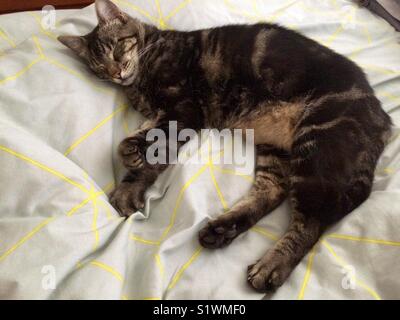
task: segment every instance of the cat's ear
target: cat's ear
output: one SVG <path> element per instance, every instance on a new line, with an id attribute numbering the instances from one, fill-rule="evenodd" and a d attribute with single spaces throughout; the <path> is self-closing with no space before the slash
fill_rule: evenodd
<path id="1" fill-rule="evenodd" d="M 113 3 L 109 0 L 96 0 L 95 5 L 97 16 L 100 24 L 101 23 L 105 23 L 112 20 L 119 19 L 124 22 L 124 13 Z"/>
<path id="2" fill-rule="evenodd" d="M 83 58 L 87 57 L 88 48 L 87 44 L 87 40 L 84 37 L 80 36 L 59 36 L 57 39 L 63 44 L 72 50 L 78 55 Z"/>

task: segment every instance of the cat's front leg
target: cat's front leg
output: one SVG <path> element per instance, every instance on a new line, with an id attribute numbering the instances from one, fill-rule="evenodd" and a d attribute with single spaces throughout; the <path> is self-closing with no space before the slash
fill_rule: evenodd
<path id="1" fill-rule="evenodd" d="M 154 141 L 146 139 L 147 133 L 152 129 L 159 129 L 165 132 L 166 139 L 168 140 L 169 126 L 169 119 L 160 113 L 159 116 L 151 120 L 146 121 L 132 136 L 125 139 L 120 143 L 118 151 L 124 165 L 128 169 L 128 173 L 121 183 L 117 187 L 112 194 L 110 198 L 111 203 L 121 216 L 129 216 L 144 207 L 144 195 L 146 190 L 154 183 L 157 178 L 169 165 L 169 163 L 150 163 L 146 157 L 147 149 Z M 177 123 L 178 134 L 180 128 L 185 128 L 183 122 L 175 120 Z M 169 153 L 170 144 L 166 142 L 165 149 L 165 153 Z M 181 142 L 176 145 L 178 149 L 184 144 Z"/>
<path id="2" fill-rule="evenodd" d="M 167 166 L 159 164 L 153 165 L 149 164 L 146 160 L 146 151 L 151 142 L 146 140 L 146 136 L 150 129 L 156 128 L 160 124 L 163 114 L 160 112 L 157 116 L 152 119 L 145 121 L 133 135 L 124 139 L 120 144 L 118 148 L 118 152 L 123 164 L 128 170 L 128 172 L 122 181 L 110 195 L 110 202 L 114 208 L 118 211 L 121 216 L 129 216 L 139 210 L 144 209 L 144 196 L 145 192 L 154 182 L 158 176 Z"/>

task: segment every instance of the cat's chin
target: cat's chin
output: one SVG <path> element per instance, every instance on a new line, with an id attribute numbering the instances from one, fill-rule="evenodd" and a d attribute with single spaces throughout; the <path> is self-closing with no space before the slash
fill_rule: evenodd
<path id="1" fill-rule="evenodd" d="M 130 77 L 121 81 L 120 82 L 119 84 L 123 86 L 127 86 L 131 85 L 134 81 L 135 77 L 133 76 Z"/>
<path id="2" fill-rule="evenodd" d="M 120 80 L 122 79 L 115 79 L 111 78 L 110 81 L 113 83 L 123 86 L 127 86 L 131 85 L 134 81 L 134 76 L 131 76 L 131 77 L 124 79 Z"/>

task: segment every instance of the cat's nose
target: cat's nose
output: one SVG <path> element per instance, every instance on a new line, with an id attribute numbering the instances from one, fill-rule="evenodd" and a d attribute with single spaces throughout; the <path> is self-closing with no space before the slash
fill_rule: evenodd
<path id="1" fill-rule="evenodd" d="M 111 66 L 108 71 L 109 71 L 110 76 L 113 78 L 121 79 L 121 69 L 115 66 Z"/>

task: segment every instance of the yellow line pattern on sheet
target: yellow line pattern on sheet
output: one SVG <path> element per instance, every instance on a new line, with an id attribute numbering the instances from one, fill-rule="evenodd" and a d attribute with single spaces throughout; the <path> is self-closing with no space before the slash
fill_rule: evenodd
<path id="1" fill-rule="evenodd" d="M 158 24 L 161 30 L 165 30 L 166 28 L 166 23 L 163 17 L 163 16 L 159 0 L 153 0 L 155 1 L 155 5 L 158 13 Z"/>
<path id="2" fill-rule="evenodd" d="M 225 211 L 228 210 L 228 207 L 224 198 L 221 190 L 219 186 L 215 177 L 213 169 L 213 165 L 211 163 L 209 166 L 209 169 L 212 181 L 214 185 L 219 198 L 222 205 Z"/>
<path id="3" fill-rule="evenodd" d="M 40 32 L 46 36 L 54 40 L 57 40 L 57 36 L 52 32 L 49 30 L 47 30 L 42 26 L 41 19 L 35 12 L 28 12 L 29 15 L 32 16 L 36 23 L 38 24 Z"/>
<path id="4" fill-rule="evenodd" d="M 93 231 L 95 239 L 94 243 L 93 250 L 96 250 L 98 246 L 99 242 L 99 232 L 97 226 L 98 213 L 98 209 L 97 196 L 94 190 L 94 189 L 93 185 L 91 191 L 91 196 L 90 198 L 92 202 L 93 210 L 92 229 L 92 233 Z"/>
<path id="5" fill-rule="evenodd" d="M 347 263 L 340 257 L 339 257 L 330 245 L 326 240 L 322 240 L 321 242 L 328 250 L 335 259 L 340 266 L 344 267 L 349 264 Z M 358 285 L 364 289 L 372 296 L 377 300 L 381 300 L 381 298 L 378 294 L 377 292 L 376 292 L 367 285 L 362 281 L 356 277 L 354 275 L 354 279 L 357 285 Z"/>
<path id="6" fill-rule="evenodd" d="M 189 186 L 208 168 L 208 165 L 206 164 L 199 169 L 184 185 L 181 189 L 180 191 L 177 199 L 175 205 L 170 221 L 169 225 L 167 227 L 164 231 L 159 241 L 160 241 L 164 240 L 166 236 L 167 236 L 171 229 L 174 224 L 177 212 L 180 206 L 180 204 L 183 198 L 184 193 Z"/>
<path id="7" fill-rule="evenodd" d="M 395 75 L 399 76 L 400 75 L 400 71 L 398 70 L 394 70 L 390 69 L 387 67 L 385 67 L 373 64 L 370 64 L 362 62 L 358 62 L 358 65 L 362 67 L 364 69 L 370 70 L 384 74 L 389 75 Z"/>
<path id="8" fill-rule="evenodd" d="M 55 217 L 51 217 L 47 219 L 46 219 L 38 225 L 32 230 L 18 241 L 17 243 L 12 246 L 5 252 L 0 256 L 0 262 L 4 261 L 4 260 L 27 241 L 31 238 L 44 227 L 48 224 L 55 219 Z"/>
<path id="9" fill-rule="evenodd" d="M 0 28 L 0 38 L 4 39 L 12 48 L 15 48 L 16 46 L 15 42 Z"/>
<path id="10" fill-rule="evenodd" d="M 116 115 L 128 107 L 124 103 L 123 105 L 119 107 L 113 112 L 108 116 L 97 124 L 97 125 L 82 136 L 78 139 L 68 148 L 64 154 L 66 156 L 71 153 L 74 149 L 95 132 L 109 121 Z"/>
<path id="11" fill-rule="evenodd" d="M 214 169 L 219 171 L 222 173 L 231 175 L 238 176 L 242 178 L 251 183 L 254 183 L 254 179 L 253 177 L 249 175 L 243 174 L 237 171 L 229 169 L 224 169 L 214 165 L 213 168 Z"/>
<path id="12" fill-rule="evenodd" d="M 103 187 L 101 191 L 99 191 L 99 193 L 104 194 L 108 193 L 115 185 L 115 182 L 113 181 L 109 182 L 108 184 Z"/>
<path id="13" fill-rule="evenodd" d="M 327 16 L 338 15 L 336 14 L 338 13 L 333 10 L 322 10 L 316 7 L 309 5 L 303 1 L 297 1 L 299 2 L 298 6 L 305 12 L 314 14 L 315 15 L 320 15 Z"/>
<path id="14" fill-rule="evenodd" d="M 257 227 L 259 226 L 254 226 L 249 230 L 255 232 L 271 240 L 275 241 L 279 240 L 279 238 L 278 236 L 274 234 L 269 231 L 268 232 L 265 228 Z"/>
<path id="15" fill-rule="evenodd" d="M 0 85 L 9 81 L 15 80 L 24 74 L 30 69 L 37 63 L 43 60 L 44 60 L 45 57 L 44 57 L 42 49 L 38 41 L 37 37 L 33 36 L 32 38 L 34 42 L 36 49 L 36 51 L 39 56 L 39 57 L 30 62 L 30 63 L 14 74 L 6 77 L 0 80 Z"/>
<path id="16" fill-rule="evenodd" d="M 262 20 L 262 17 L 261 17 L 256 14 L 250 13 L 246 11 L 238 9 L 230 0 L 223 0 L 225 4 L 230 11 L 234 13 L 239 14 L 254 21 L 261 20 Z"/>
<path id="17" fill-rule="evenodd" d="M 294 5 L 296 5 L 300 2 L 297 0 L 288 0 L 283 6 L 276 10 L 274 14 L 268 18 L 268 21 L 272 23 L 276 22 L 276 20 L 277 18 L 287 12 L 286 11 L 286 10 Z M 290 26 L 293 28 L 294 30 L 294 26 Z"/>
<path id="18" fill-rule="evenodd" d="M 35 44 L 37 51 L 38 54 L 40 58 L 44 59 L 45 57 L 44 52 L 43 54 L 43 50 L 41 46 L 37 37 L 35 36 L 32 37 L 32 38 Z"/>
<path id="19" fill-rule="evenodd" d="M 65 214 L 69 217 L 72 216 L 75 212 L 87 204 L 91 199 L 91 197 L 88 197 L 88 198 L 84 200 L 80 203 L 75 206 L 70 210 Z"/>
<path id="20" fill-rule="evenodd" d="M 185 270 L 193 263 L 200 254 L 203 248 L 202 247 L 198 247 L 197 249 L 187 262 L 180 268 L 173 278 L 167 289 L 168 290 L 172 289 L 180 279 Z"/>
<path id="21" fill-rule="evenodd" d="M 132 132 L 130 130 L 126 120 L 126 114 L 124 114 L 122 122 L 123 128 L 125 132 L 126 135 L 129 136 L 130 136 Z"/>
<path id="22" fill-rule="evenodd" d="M 14 74 L 6 77 L 0 80 L 0 85 L 9 81 L 15 80 L 25 73 L 36 64 L 41 61 L 45 61 L 65 71 L 74 76 L 87 83 L 94 89 L 109 95 L 113 95 L 113 91 L 109 88 L 101 87 L 99 85 L 95 84 L 84 76 L 78 72 L 68 67 L 54 59 L 48 57 L 44 55 L 43 51 L 36 36 L 33 36 L 33 39 L 36 46 L 37 52 L 39 55 L 39 57 L 30 62 L 27 66 L 23 67 L 21 70 Z"/>
<path id="23" fill-rule="evenodd" d="M 39 57 L 30 62 L 29 64 L 19 71 L 13 75 L 6 77 L 0 80 L 0 85 L 12 80 L 14 80 L 16 79 L 25 73 L 37 63 L 40 61 L 44 60 L 43 59 Z"/>
<path id="24" fill-rule="evenodd" d="M 164 278 L 165 272 L 163 264 L 161 260 L 161 258 L 159 254 L 160 253 L 156 253 L 154 256 L 154 258 L 155 260 L 160 273 L 161 277 Z"/>
<path id="25" fill-rule="evenodd" d="M 251 5 L 254 12 L 259 16 L 263 16 L 263 14 L 260 10 L 258 6 L 257 0 L 250 0 Z"/>
<path id="26" fill-rule="evenodd" d="M 337 234 L 330 234 L 326 237 L 329 238 L 340 239 L 345 240 L 361 242 L 375 244 L 391 246 L 399 246 L 400 248 L 400 242 L 398 241 L 392 241 L 376 239 L 367 238 L 347 235 Z"/>
<path id="27" fill-rule="evenodd" d="M 345 29 L 344 26 L 345 23 L 350 22 L 354 19 L 354 17 L 355 9 L 353 9 L 351 13 L 347 15 L 344 19 L 344 22 L 340 24 L 340 25 L 331 36 L 328 37 L 326 41 L 322 41 L 322 42 L 324 45 L 329 47 L 338 37 Z"/>
<path id="28" fill-rule="evenodd" d="M 309 254 L 307 263 L 306 272 L 305 276 L 304 277 L 301 289 L 298 296 L 298 300 L 303 300 L 304 298 L 305 291 L 310 278 L 313 264 L 314 258 L 316 251 L 316 249 L 319 244 L 318 242 L 317 244 L 315 244 Z"/>
<path id="29" fill-rule="evenodd" d="M 10 148 L 0 145 L 0 150 L 4 151 L 18 158 L 39 168 L 53 175 L 74 186 L 78 188 L 84 192 L 87 193 L 89 192 L 84 186 L 78 183 L 67 177 L 61 173 L 35 160 L 15 151 L 10 149 Z"/>
<path id="30" fill-rule="evenodd" d="M 160 245 L 161 242 L 159 241 L 147 240 L 140 237 L 136 235 L 131 234 L 130 237 L 130 239 L 135 241 L 143 243 L 149 245 L 153 245 L 157 246 Z"/>
<path id="31" fill-rule="evenodd" d="M 211 156 L 211 152 L 210 145 L 209 143 L 209 148 L 208 163 L 200 169 L 199 171 L 203 169 L 202 168 L 207 167 L 211 170 L 210 171 L 211 177 L 219 198 L 222 205 L 225 211 L 229 209 L 223 196 L 219 186 L 216 180 L 213 170 L 213 160 Z M 190 258 L 188 262 L 184 264 L 182 268 L 181 268 L 173 279 L 168 289 L 170 289 L 176 285 L 183 273 L 190 265 L 200 254 L 202 250 L 201 246 L 200 248 L 196 250 L 192 257 Z"/>
<path id="32" fill-rule="evenodd" d="M 123 283 L 124 279 L 120 272 L 119 272 L 110 266 L 102 262 L 94 260 L 93 260 L 88 263 L 93 266 L 94 266 L 106 271 L 107 272 L 114 276 L 114 278 L 115 278 L 122 283 Z"/>
<path id="33" fill-rule="evenodd" d="M 164 17 L 164 21 L 166 22 L 168 21 L 177 14 L 189 4 L 189 3 L 193 1 L 194 0 L 184 0 L 168 14 Z"/>
<path id="34" fill-rule="evenodd" d="M 379 92 L 378 90 L 378 95 L 385 97 L 393 101 L 398 105 L 400 104 L 400 96 L 397 96 L 391 93 L 384 91 L 380 90 Z"/>
<path id="35" fill-rule="evenodd" d="M 97 225 L 98 215 L 99 215 L 98 204 L 103 202 L 98 202 L 98 197 L 105 194 L 109 188 L 111 188 L 114 184 L 114 182 L 111 182 L 106 185 L 101 191 L 96 192 L 96 189 L 93 183 L 89 181 L 89 176 L 85 171 L 84 174 L 86 180 L 88 184 L 90 184 L 90 193 L 89 199 L 91 200 L 93 209 L 93 214 L 92 225 L 91 227 L 94 234 L 94 241 L 93 250 L 96 250 L 98 246 L 100 237 L 99 232 Z"/>
<path id="36" fill-rule="evenodd" d="M 0 257 L 0 262 L 17 249 L 24 243 L 27 241 L 49 223 L 57 217 L 50 217 L 36 227 L 25 236 L 22 238 L 13 246 L 2 255 Z M 66 213 L 67 216 L 71 216 L 72 214 L 92 199 L 90 197 L 82 202 Z M 104 191 L 99 192 L 95 193 L 96 197 L 99 195 L 104 193 Z"/>
<path id="37" fill-rule="evenodd" d="M 213 162 L 209 148 L 208 155 L 208 162 L 203 166 L 193 175 L 187 181 L 179 192 L 171 218 L 170 223 L 165 230 L 161 237 L 158 241 L 150 240 L 141 238 L 136 235 L 131 234 L 130 237 L 132 240 L 143 243 L 148 245 L 152 245 L 159 246 L 165 238 L 174 224 L 177 212 L 180 206 L 181 201 L 185 191 L 206 169 L 211 167 L 215 168 Z M 221 192 L 218 195 L 221 202 L 225 210 L 229 209 Z M 180 274 L 182 274 L 191 263 L 191 260 L 183 266 L 186 267 L 182 269 Z M 218 194 L 219 187 L 216 178 L 213 182 Z M 180 276 L 174 281 L 174 286 L 178 280 L 179 280 Z M 219 157 L 224 152 L 222 151 L 218 153 Z M 240 176 L 235 171 L 235 175 Z M 195 259 L 200 253 L 199 251 L 198 255 L 195 255 Z"/>
<path id="38" fill-rule="evenodd" d="M 287 9 L 294 5 L 296 5 L 300 2 L 297 0 L 290 0 L 283 4 L 283 6 L 275 10 L 273 14 L 269 15 L 261 12 L 254 1 L 252 6 L 253 10 L 253 13 L 243 10 L 239 9 L 235 4 L 233 4 L 231 0 L 224 0 L 224 3 L 229 10 L 233 13 L 235 13 L 252 20 L 252 22 L 260 22 L 267 21 L 271 23 L 275 22 L 279 16 L 285 13 Z"/>
<path id="39" fill-rule="evenodd" d="M 123 284 L 124 282 L 124 278 L 120 272 L 119 272 L 114 268 L 102 262 L 95 260 L 91 260 L 88 264 L 99 268 L 107 272 L 113 276 L 116 279 Z M 126 295 L 121 295 L 121 300 L 133 300 Z M 159 300 L 159 298 L 142 298 L 144 299 L 139 299 L 142 300 Z M 77 268 L 81 268 L 85 265 L 78 262 L 77 267 Z"/>
<path id="40" fill-rule="evenodd" d="M 75 206 L 70 210 L 65 214 L 69 217 L 72 216 L 75 212 L 91 201 L 95 198 L 97 199 L 99 196 L 105 194 L 106 190 L 108 190 L 114 184 L 113 182 L 109 184 L 101 191 L 100 191 L 93 193 L 90 191 L 87 192 L 91 195 Z M 109 219 L 109 220 L 113 218 L 112 217 L 109 207 L 106 206 L 101 202 L 98 203 L 101 205 L 106 209 L 108 209 L 107 215 Z M 111 217 L 109 216 L 110 214 L 111 216 Z"/>
<path id="41" fill-rule="evenodd" d="M 391 174 L 395 173 L 395 169 L 388 167 L 386 168 L 384 168 L 383 172 L 386 174 Z"/>
<path id="42" fill-rule="evenodd" d="M 370 32 L 366 24 L 361 24 L 362 28 L 366 38 L 367 38 L 368 45 L 369 43 L 370 45 L 373 41 L 372 42 L 372 37 Z"/>
<path id="43" fill-rule="evenodd" d="M 117 4 L 119 4 L 128 7 L 144 16 L 145 17 L 150 21 L 157 25 L 158 24 L 158 20 L 151 15 L 150 14 L 150 13 L 143 9 L 127 1 L 121 0 L 112 0 Z"/>
<path id="44" fill-rule="evenodd" d="M 42 50 L 37 37 L 33 36 L 36 45 L 41 53 L 40 57 L 47 61 L 49 63 L 67 72 L 83 81 L 87 83 L 94 89 L 110 95 L 112 94 L 112 90 L 108 88 L 102 87 L 101 87 L 90 80 L 79 72 L 70 68 L 58 61 L 49 57 L 45 56 Z"/>
<path id="45" fill-rule="evenodd" d="M 228 209 L 228 207 L 222 193 L 220 188 L 215 177 L 213 167 L 214 167 L 213 162 L 211 151 L 211 146 L 209 141 L 208 148 L 208 161 L 207 166 L 208 166 L 211 177 L 213 183 L 219 198 L 222 205 L 225 211 L 229 210 Z"/>
<path id="46" fill-rule="evenodd" d="M 86 265 L 90 265 L 101 269 L 112 275 L 112 276 L 120 282 L 121 282 L 122 286 L 124 282 L 124 278 L 122 274 L 114 268 L 107 264 L 103 262 L 101 262 L 97 260 L 93 260 L 91 261 L 83 264 L 79 262 L 77 264 L 77 268 L 81 268 L 85 266 Z M 160 298 L 158 297 L 145 297 L 147 298 L 137 299 L 134 300 L 160 300 Z M 132 300 L 134 299 L 130 299 L 127 295 L 122 295 L 121 298 L 123 300 Z"/>

